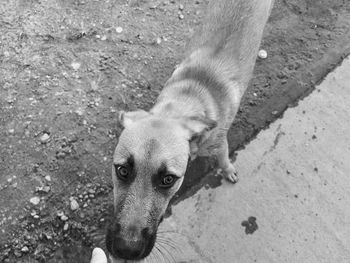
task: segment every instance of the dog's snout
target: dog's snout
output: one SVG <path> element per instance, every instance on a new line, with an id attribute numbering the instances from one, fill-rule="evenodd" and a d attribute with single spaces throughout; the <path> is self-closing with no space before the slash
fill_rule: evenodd
<path id="1" fill-rule="evenodd" d="M 143 253 L 144 249 L 144 242 L 141 240 L 126 240 L 122 238 L 116 238 L 114 243 L 113 245 L 113 249 L 112 254 L 120 258 L 132 260 L 133 259 L 137 259 L 141 257 Z"/>
<path id="2" fill-rule="evenodd" d="M 135 225 L 130 225 L 123 229 L 119 224 L 115 224 L 113 228 L 108 230 L 106 238 L 106 243 L 108 251 L 114 256 L 112 257 L 119 258 L 129 260 L 141 259 L 148 255 L 153 246 L 154 242 L 154 238 L 149 228 L 141 228 Z"/>

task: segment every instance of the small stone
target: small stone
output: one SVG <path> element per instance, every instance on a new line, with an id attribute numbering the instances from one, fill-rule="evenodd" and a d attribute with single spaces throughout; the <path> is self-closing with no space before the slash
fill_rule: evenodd
<path id="1" fill-rule="evenodd" d="M 17 257 L 21 257 L 22 255 L 23 254 L 19 251 L 15 250 L 14 253 L 15 256 Z"/>
<path id="2" fill-rule="evenodd" d="M 67 231 L 69 227 L 69 224 L 67 223 L 65 223 L 63 229 L 65 231 Z"/>
<path id="3" fill-rule="evenodd" d="M 25 253 L 29 252 L 29 248 L 27 246 L 23 246 L 25 247 L 22 247 L 21 251 Z"/>
<path id="4" fill-rule="evenodd" d="M 73 211 L 77 210 L 78 208 L 79 210 L 79 203 L 74 199 L 72 199 L 70 203 L 70 209 Z"/>
<path id="5" fill-rule="evenodd" d="M 33 218 L 35 219 L 39 219 L 41 217 L 38 215 L 34 215 Z"/>
<path id="6" fill-rule="evenodd" d="M 278 113 L 278 111 L 273 111 L 272 113 L 273 115 L 277 115 Z"/>
<path id="7" fill-rule="evenodd" d="M 37 197 L 33 197 L 30 199 L 30 203 L 32 203 L 34 205 L 38 205 L 40 202 L 40 198 L 36 196 Z"/>
<path id="8" fill-rule="evenodd" d="M 184 10 L 184 5 L 180 4 L 179 6 L 179 10 L 182 10 L 180 11 Z"/>
<path id="9" fill-rule="evenodd" d="M 56 158 L 61 159 L 63 159 L 66 155 L 66 153 L 62 151 L 60 151 L 56 153 Z"/>
<path id="10" fill-rule="evenodd" d="M 107 38 L 106 34 L 105 36 L 104 34 L 101 38 L 102 41 L 105 41 Z"/>
<path id="11" fill-rule="evenodd" d="M 184 15 L 183 14 L 179 14 L 178 16 L 180 20 L 183 20 L 184 19 Z"/>
<path id="12" fill-rule="evenodd" d="M 67 221 L 68 219 L 68 217 L 67 216 L 63 214 L 60 218 L 62 221 Z"/>
<path id="13" fill-rule="evenodd" d="M 89 205 L 87 203 L 84 203 L 83 207 L 85 208 Z"/>
<path id="14" fill-rule="evenodd" d="M 268 58 L 267 57 L 267 53 L 266 50 L 262 49 L 260 50 L 259 50 L 258 54 L 259 58 L 264 59 Z"/>
<path id="15" fill-rule="evenodd" d="M 123 28 L 121 27 L 117 27 L 116 30 L 117 33 L 119 34 L 123 32 Z"/>
<path id="16" fill-rule="evenodd" d="M 75 71 L 79 69 L 81 65 L 79 62 L 72 62 L 71 65 L 72 67 Z"/>
<path id="17" fill-rule="evenodd" d="M 39 186 L 41 187 L 36 187 L 36 190 L 34 191 L 41 193 L 39 192 L 43 193 L 47 193 L 51 190 L 50 186 Z"/>
<path id="18" fill-rule="evenodd" d="M 159 36 L 156 40 L 156 44 L 159 44 L 157 45 L 161 44 L 162 41 L 160 37 Z"/>
<path id="19" fill-rule="evenodd" d="M 15 130 L 14 129 L 10 129 L 8 130 L 9 134 L 14 134 Z"/>
<path id="20" fill-rule="evenodd" d="M 48 133 L 44 133 L 40 138 L 41 143 L 45 144 L 46 143 L 50 140 L 50 135 Z"/>
<path id="21" fill-rule="evenodd" d="M 51 177 L 48 175 L 47 175 L 43 178 L 45 178 L 45 180 L 50 182 L 51 181 Z"/>
<path id="22" fill-rule="evenodd" d="M 97 192 L 93 189 L 88 189 L 88 193 L 93 194 L 95 194 Z"/>

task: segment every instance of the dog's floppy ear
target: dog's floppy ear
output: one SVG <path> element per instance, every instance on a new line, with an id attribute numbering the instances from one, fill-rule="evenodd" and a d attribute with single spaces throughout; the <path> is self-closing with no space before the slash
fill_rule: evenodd
<path id="1" fill-rule="evenodd" d="M 206 117 L 202 116 L 190 116 L 192 117 L 187 117 L 182 120 L 182 124 L 184 128 L 188 131 L 188 139 L 190 140 L 194 138 L 195 137 L 200 137 L 205 134 L 204 133 L 209 131 L 216 127 L 217 126 L 217 122 Z"/>
<path id="2" fill-rule="evenodd" d="M 206 117 L 202 116 L 195 116 L 193 117 L 187 117 L 182 120 L 182 124 L 186 131 L 186 134 L 188 139 L 190 143 L 190 156 L 191 160 L 195 159 L 201 142 L 204 138 L 207 132 L 208 132 L 217 126 L 217 122 Z"/>
<path id="3" fill-rule="evenodd" d="M 143 110 L 139 110 L 135 111 L 128 112 L 122 111 L 120 111 L 118 115 L 118 122 L 124 129 L 133 123 L 146 117 L 149 116 L 149 113 Z"/>

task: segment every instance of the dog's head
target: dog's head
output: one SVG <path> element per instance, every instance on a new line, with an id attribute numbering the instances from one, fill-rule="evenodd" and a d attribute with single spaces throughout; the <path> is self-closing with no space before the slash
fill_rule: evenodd
<path id="1" fill-rule="evenodd" d="M 157 230 L 170 200 L 181 186 L 187 166 L 189 156 L 195 154 L 197 141 L 216 125 L 216 121 L 211 121 L 203 117 L 192 117 L 170 118 L 160 117 L 144 111 L 122 112 L 119 116 L 119 122 L 124 128 L 120 136 L 113 158 L 112 174 L 114 187 L 114 215 L 113 220 L 107 232 L 106 241 L 108 251 L 116 258 L 135 260 L 141 259 L 149 255 L 155 243 Z"/>

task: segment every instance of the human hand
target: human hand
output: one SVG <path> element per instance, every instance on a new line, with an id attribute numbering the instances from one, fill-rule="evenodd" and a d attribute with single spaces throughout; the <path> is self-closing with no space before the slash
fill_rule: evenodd
<path id="1" fill-rule="evenodd" d="M 92 255 L 90 263 L 107 263 L 107 259 L 106 255 L 102 249 L 97 247 L 93 249 Z"/>

